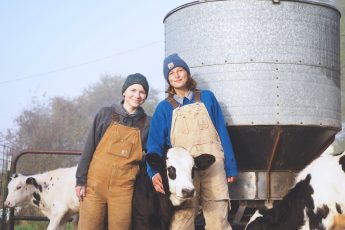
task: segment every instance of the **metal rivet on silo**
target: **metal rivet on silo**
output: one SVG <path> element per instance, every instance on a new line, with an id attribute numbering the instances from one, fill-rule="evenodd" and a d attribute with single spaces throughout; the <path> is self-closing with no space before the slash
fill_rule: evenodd
<path id="1" fill-rule="evenodd" d="M 279 106 L 279 104 L 276 105 Z"/>
<path id="2" fill-rule="evenodd" d="M 278 68 L 275 69 L 278 70 Z"/>
<path id="3" fill-rule="evenodd" d="M 227 60 L 225 60 L 225 63 L 227 63 Z"/>
<path id="4" fill-rule="evenodd" d="M 277 81 L 279 78 L 280 77 L 276 77 Z"/>
<path id="5" fill-rule="evenodd" d="M 279 97 L 279 95 L 275 95 L 278 97 Z"/>
<path id="6" fill-rule="evenodd" d="M 203 61 L 201 64 L 204 65 Z"/>
<path id="7" fill-rule="evenodd" d="M 279 86 L 276 87 L 279 88 Z"/>
<path id="8" fill-rule="evenodd" d="M 253 120 L 251 123 L 252 124 L 254 124 Z"/>
<path id="9" fill-rule="evenodd" d="M 304 122 L 300 122 L 301 126 L 303 123 Z"/>
<path id="10" fill-rule="evenodd" d="M 319 124 L 322 126 L 322 123 Z"/>
<path id="11" fill-rule="evenodd" d="M 280 124 L 280 122 L 278 121 L 275 123 Z"/>
<path id="12" fill-rule="evenodd" d="M 253 59 L 250 59 L 250 61 L 253 61 Z"/>
<path id="13" fill-rule="evenodd" d="M 275 114 L 279 115 L 279 112 L 278 112 Z"/>
<path id="14" fill-rule="evenodd" d="M 276 62 L 278 62 L 278 59 L 276 59 Z"/>

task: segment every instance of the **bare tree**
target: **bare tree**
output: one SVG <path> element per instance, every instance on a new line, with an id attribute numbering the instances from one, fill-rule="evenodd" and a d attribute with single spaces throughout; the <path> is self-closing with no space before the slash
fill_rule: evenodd
<path id="1" fill-rule="evenodd" d="M 11 129 L 7 131 L 7 135 L 1 137 L 12 143 L 12 147 L 19 151 L 27 149 L 64 150 L 71 150 L 82 149 L 86 135 L 96 112 L 103 106 L 109 106 L 122 100 L 122 86 L 125 79 L 119 76 L 110 76 L 106 75 L 101 77 L 100 81 L 86 89 L 83 92 L 79 97 L 71 99 L 60 97 L 55 97 L 43 102 L 39 102 L 34 99 L 31 108 L 23 110 L 15 120 L 18 129 Z M 34 156 L 23 157 L 20 168 L 22 172 L 36 172 L 57 167 L 62 164 L 71 163 L 70 160 L 65 160 L 56 156 L 46 156 Z M 145 104 L 145 108 L 151 115 L 158 101 L 157 93 L 154 89 L 150 89 L 149 98 Z M 73 164 L 77 161 L 72 161 Z"/>

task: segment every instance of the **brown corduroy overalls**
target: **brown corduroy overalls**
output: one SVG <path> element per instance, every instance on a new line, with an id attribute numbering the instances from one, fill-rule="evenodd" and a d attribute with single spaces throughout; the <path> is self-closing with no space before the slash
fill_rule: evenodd
<path id="1" fill-rule="evenodd" d="M 195 103 L 179 107 L 171 95 L 167 98 L 174 108 L 172 119 L 172 124 L 170 136 L 171 144 L 173 147 L 177 146 L 186 148 L 194 157 L 204 153 L 210 154 L 216 156 L 216 162 L 208 169 L 201 171 L 195 171 L 193 181 L 196 191 L 196 197 L 190 202 L 185 203 L 182 207 L 175 211 L 171 221 L 170 230 L 190 230 L 194 229 L 194 223 L 199 207 L 199 202 L 201 203 L 206 223 L 206 229 L 219 230 L 231 230 L 231 226 L 228 222 L 229 196 L 228 187 L 224 165 L 224 154 L 222 145 L 218 134 L 216 130 L 205 106 L 200 100 L 200 91 L 195 91 Z"/>
<path id="2" fill-rule="evenodd" d="M 139 171 L 139 163 L 142 158 L 142 147 L 141 143 L 140 130 L 145 122 L 146 117 L 142 118 L 138 124 L 139 128 L 128 127 L 118 123 L 118 115 L 114 113 L 113 119 L 97 147 L 95 151 L 88 170 L 87 185 L 87 189 L 86 196 L 81 203 L 80 210 L 80 217 L 78 227 L 79 230 L 92 230 L 103 229 L 105 214 L 108 208 L 108 229 L 113 230 L 129 230 L 131 226 L 132 198 L 133 194 L 134 184 L 136 176 Z"/>

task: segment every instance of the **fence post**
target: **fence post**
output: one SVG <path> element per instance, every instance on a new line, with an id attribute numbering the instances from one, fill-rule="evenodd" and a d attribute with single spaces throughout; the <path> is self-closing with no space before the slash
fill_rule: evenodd
<path id="1" fill-rule="evenodd" d="M 2 211 L 1 216 L 1 230 L 5 230 L 6 228 L 6 223 L 8 215 L 8 209 L 4 207 L 4 203 L 5 199 L 7 196 L 7 185 L 9 180 L 11 163 L 13 151 L 10 147 L 6 145 L 1 143 L 0 146 L 0 166 L 1 178 L 0 189 L 1 187 L 0 194 L 2 199 L 0 201 L 2 205 L 1 207 Z"/>

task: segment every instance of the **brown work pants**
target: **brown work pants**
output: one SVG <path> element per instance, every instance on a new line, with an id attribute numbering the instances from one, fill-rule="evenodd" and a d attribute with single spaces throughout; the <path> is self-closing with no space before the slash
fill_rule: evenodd
<path id="1" fill-rule="evenodd" d="M 92 162 L 92 170 L 89 171 L 87 191 L 86 196 L 81 203 L 80 212 L 80 220 L 78 226 L 78 230 L 94 230 L 103 229 L 106 210 L 108 209 L 108 230 L 129 230 L 131 226 L 132 198 L 135 178 L 138 171 L 138 166 L 133 166 L 121 167 L 105 165 L 94 159 Z"/>

